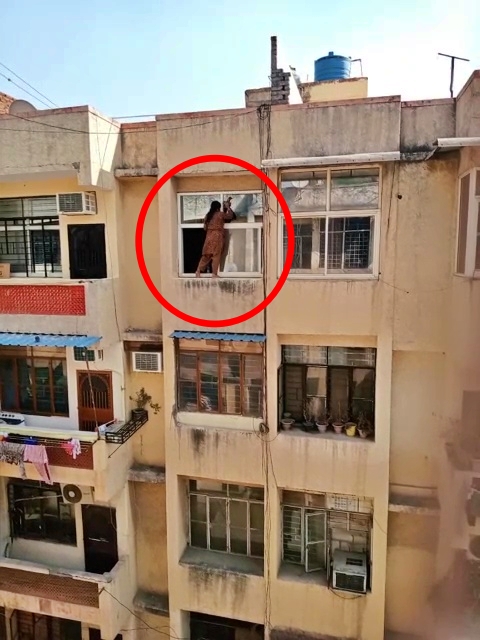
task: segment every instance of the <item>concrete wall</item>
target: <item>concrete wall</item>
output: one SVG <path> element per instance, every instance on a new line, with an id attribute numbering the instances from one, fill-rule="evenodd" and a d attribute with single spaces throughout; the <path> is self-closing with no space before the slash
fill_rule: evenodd
<path id="1" fill-rule="evenodd" d="M 358 78 L 350 78 L 346 79 L 321 82 L 310 82 L 302 83 L 300 87 L 300 93 L 304 103 L 335 101 L 358 99 L 364 99 L 368 97 L 368 78 L 364 77 Z"/>

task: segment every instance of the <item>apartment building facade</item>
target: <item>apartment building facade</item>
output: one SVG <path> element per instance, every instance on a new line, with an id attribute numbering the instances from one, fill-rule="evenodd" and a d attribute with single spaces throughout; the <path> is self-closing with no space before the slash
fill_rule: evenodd
<path id="1" fill-rule="evenodd" d="M 148 640 L 163 635 L 194 640 L 242 636 L 366 640 L 415 637 L 448 640 L 465 632 L 464 605 L 467 573 L 476 556 L 475 479 L 479 380 L 477 311 L 478 227 L 480 188 L 480 131 L 478 123 L 480 72 L 475 72 L 456 99 L 405 103 L 397 96 L 328 101 L 328 88 L 309 87 L 310 102 L 299 105 L 248 104 L 244 109 L 158 116 L 155 121 L 121 125 L 86 107 L 0 116 L 0 260 L 6 275 L 0 279 L 0 354 L 2 411 L 25 419 L 5 417 L 1 470 L 3 486 L 0 528 L 5 543 L 0 564 L 0 601 L 8 640 L 50 637 Z M 134 236 L 140 207 L 160 176 L 189 157 L 213 153 L 233 155 L 262 168 L 284 194 L 293 218 L 296 246 L 289 278 L 269 308 L 244 323 L 210 329 L 185 322 L 165 310 L 147 288 L 136 263 Z M 182 170 L 159 190 L 148 212 L 142 237 L 145 261 L 153 284 L 172 305 L 197 318 L 216 320 L 241 315 L 256 306 L 275 285 L 284 265 L 287 233 L 280 205 L 262 180 L 232 164 L 209 163 Z M 193 276 L 203 242 L 202 221 L 210 202 L 232 196 L 237 218 L 228 228 L 228 247 L 218 280 Z M 46 451 L 51 479 L 45 480 L 45 468 L 28 460 Z M 148 397 L 136 407 L 132 399 L 143 389 Z"/>

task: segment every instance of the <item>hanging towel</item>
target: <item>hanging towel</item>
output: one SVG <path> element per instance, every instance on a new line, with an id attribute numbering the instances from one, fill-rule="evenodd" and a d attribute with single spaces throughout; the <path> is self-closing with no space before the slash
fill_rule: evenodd
<path id="1" fill-rule="evenodd" d="M 25 445 L 24 457 L 24 461 L 32 463 L 35 467 L 44 482 L 48 484 L 53 484 L 50 475 L 48 458 L 45 446 L 43 445 Z"/>
<path id="2" fill-rule="evenodd" d="M 74 460 L 81 454 L 81 445 L 79 439 L 73 439 L 68 442 L 63 443 L 61 446 L 66 452 L 68 455 L 72 456 Z"/>
<path id="3" fill-rule="evenodd" d="M 15 464 L 19 466 L 22 479 L 27 479 L 24 463 L 24 456 L 25 444 L 13 443 L 6 441 L 0 441 L 0 462 L 5 462 L 11 464 Z"/>

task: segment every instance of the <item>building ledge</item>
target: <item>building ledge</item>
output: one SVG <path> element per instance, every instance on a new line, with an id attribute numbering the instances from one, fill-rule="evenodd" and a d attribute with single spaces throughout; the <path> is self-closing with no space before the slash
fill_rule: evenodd
<path id="1" fill-rule="evenodd" d="M 263 559 L 212 551 L 190 547 L 187 547 L 180 560 L 181 565 L 188 566 L 211 573 L 229 573 L 245 575 L 251 575 L 263 577 L 264 573 L 264 563 Z"/>
<path id="2" fill-rule="evenodd" d="M 440 506 L 437 498 L 429 496 L 396 495 L 395 495 L 390 495 L 389 504 L 389 512 L 410 513 L 420 515 L 438 515 L 440 510 Z"/>
<path id="3" fill-rule="evenodd" d="M 157 331 L 146 330 L 136 329 L 131 328 L 126 330 L 123 334 L 123 340 L 127 342 L 141 342 L 162 343 L 163 339 L 162 333 Z"/>
<path id="4" fill-rule="evenodd" d="M 343 637 L 333 636 L 308 632 L 296 629 L 278 627 L 271 630 L 270 635 L 271 640 L 354 640 L 354 638 L 342 636 Z"/>
<path id="5" fill-rule="evenodd" d="M 114 174 L 116 179 L 127 178 L 158 177 L 158 167 L 134 167 L 123 169 L 119 168 L 114 170 Z"/>
<path id="6" fill-rule="evenodd" d="M 134 464 L 129 470 L 128 475 L 128 479 L 130 482 L 134 482 L 154 484 L 165 484 L 165 468 L 138 464 Z"/>
<path id="7" fill-rule="evenodd" d="M 162 616 L 169 616 L 169 601 L 168 594 L 163 594 L 138 590 L 134 600 L 134 608 L 140 611 Z"/>
<path id="8" fill-rule="evenodd" d="M 422 637 L 420 636 L 404 633 L 389 631 L 387 630 L 385 633 L 385 640 L 422 640 Z"/>

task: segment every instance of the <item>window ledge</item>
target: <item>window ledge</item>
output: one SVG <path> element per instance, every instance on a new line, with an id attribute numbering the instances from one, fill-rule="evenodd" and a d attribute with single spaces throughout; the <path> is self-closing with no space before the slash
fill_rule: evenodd
<path id="1" fill-rule="evenodd" d="M 217 279 L 212 278 L 211 274 L 203 274 L 200 278 L 196 278 L 195 274 L 181 274 L 176 278 L 181 281 L 188 280 L 194 280 L 209 281 L 213 280 L 216 282 L 223 280 L 240 280 L 261 279 L 264 275 L 261 273 L 257 273 L 247 274 L 243 273 L 237 274 L 234 272 L 229 273 L 220 273 Z"/>
<path id="2" fill-rule="evenodd" d="M 278 434 L 281 436 L 290 437 L 299 437 L 319 439 L 341 442 L 354 442 L 369 445 L 373 445 L 376 441 L 371 438 L 362 438 L 357 435 L 353 436 L 349 436 L 345 434 L 339 434 L 329 431 L 325 433 L 315 432 L 306 432 L 299 428 L 293 428 L 289 430 L 279 430 Z"/>
<path id="3" fill-rule="evenodd" d="M 314 273 L 310 274 L 310 273 L 301 274 L 291 273 L 287 276 L 289 280 L 293 279 L 298 280 L 298 279 L 315 280 L 379 280 L 379 276 L 374 274 L 328 274 L 326 275 Z"/>
<path id="4" fill-rule="evenodd" d="M 282 563 L 279 570 L 278 577 L 279 580 L 288 581 L 292 581 L 324 587 L 328 587 L 326 571 L 323 570 L 306 573 L 304 566 L 286 563 Z"/>
<path id="5" fill-rule="evenodd" d="M 190 566 L 213 572 L 252 575 L 263 577 L 264 573 L 264 563 L 263 559 L 224 553 L 195 548 L 191 547 L 187 547 L 180 560 L 180 564 L 184 566 Z"/>

